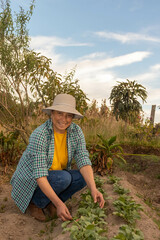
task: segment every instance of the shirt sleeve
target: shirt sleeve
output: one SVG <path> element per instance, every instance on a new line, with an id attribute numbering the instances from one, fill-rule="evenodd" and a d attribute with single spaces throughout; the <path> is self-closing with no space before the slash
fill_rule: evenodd
<path id="1" fill-rule="evenodd" d="M 28 147 L 28 150 L 30 154 L 31 160 L 32 158 L 33 178 L 35 178 L 36 179 L 44 176 L 48 176 L 47 158 L 48 157 L 47 154 L 47 135 L 40 131 L 40 128 L 39 130 L 32 133 L 30 139 Z"/>
<path id="2" fill-rule="evenodd" d="M 87 149 L 86 148 L 86 144 L 85 140 L 84 135 L 80 127 L 79 128 L 77 134 L 78 141 L 77 142 L 77 146 L 74 158 L 76 162 L 78 169 L 82 168 L 84 166 L 88 165 L 92 165 L 90 160 L 89 157 L 89 153 Z"/>

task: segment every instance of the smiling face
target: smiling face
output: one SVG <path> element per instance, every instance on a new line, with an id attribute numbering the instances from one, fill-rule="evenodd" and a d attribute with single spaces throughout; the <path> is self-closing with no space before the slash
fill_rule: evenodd
<path id="1" fill-rule="evenodd" d="M 67 128 L 71 125 L 73 117 L 73 114 L 69 113 L 62 112 L 58 111 L 52 111 L 51 113 L 51 117 L 53 124 L 53 129 L 58 133 L 64 133 Z"/>

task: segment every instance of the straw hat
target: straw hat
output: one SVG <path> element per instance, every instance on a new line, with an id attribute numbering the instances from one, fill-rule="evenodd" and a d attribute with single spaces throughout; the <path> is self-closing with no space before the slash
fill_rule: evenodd
<path id="1" fill-rule="evenodd" d="M 48 107 L 44 109 L 42 109 L 42 111 L 48 114 L 49 115 L 50 115 L 52 110 L 53 110 L 64 112 L 71 113 L 75 116 L 72 117 L 78 119 L 83 118 L 83 115 L 79 113 L 76 109 L 76 103 L 75 99 L 72 95 L 66 94 L 58 94 L 54 99 L 52 106 Z"/>

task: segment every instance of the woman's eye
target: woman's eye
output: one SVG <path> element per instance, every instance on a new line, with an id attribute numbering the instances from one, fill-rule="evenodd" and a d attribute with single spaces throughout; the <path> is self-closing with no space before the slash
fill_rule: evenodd
<path id="1" fill-rule="evenodd" d="M 68 116 L 66 117 L 72 118 L 74 116 L 72 114 L 68 114 Z"/>
<path id="2" fill-rule="evenodd" d="M 62 115 L 62 112 L 58 112 L 58 115 Z"/>

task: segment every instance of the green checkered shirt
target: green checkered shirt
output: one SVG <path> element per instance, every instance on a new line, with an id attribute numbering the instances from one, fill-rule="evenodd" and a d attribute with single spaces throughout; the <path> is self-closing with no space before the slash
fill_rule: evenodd
<path id="1" fill-rule="evenodd" d="M 54 152 L 54 136 L 51 118 L 43 124 L 34 130 L 30 137 L 28 145 L 21 158 L 19 162 L 16 170 L 11 180 L 12 187 L 12 191 L 11 195 L 15 202 L 19 208 L 24 214 L 29 204 L 37 185 L 36 179 L 44 176 L 48 176 L 48 170 L 52 164 Z M 90 161 L 88 152 L 86 149 L 86 145 L 83 133 L 80 127 L 73 122 L 67 130 L 67 140 L 68 156 L 68 160 L 67 169 L 71 169 L 71 163 L 73 158 L 75 159 L 78 169 L 86 165 L 91 165 L 91 161 Z"/>

